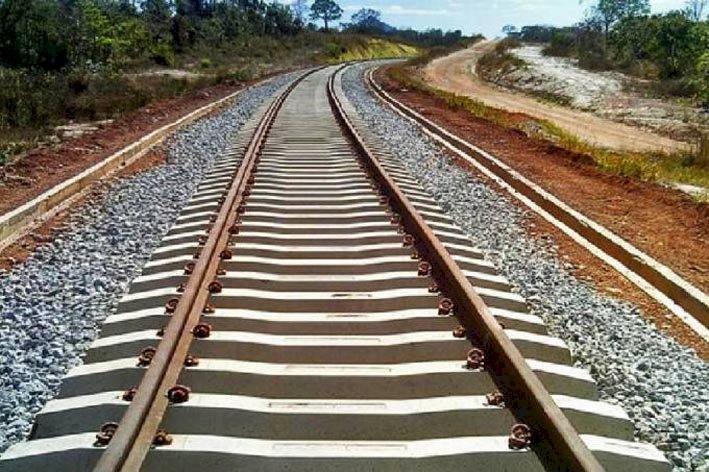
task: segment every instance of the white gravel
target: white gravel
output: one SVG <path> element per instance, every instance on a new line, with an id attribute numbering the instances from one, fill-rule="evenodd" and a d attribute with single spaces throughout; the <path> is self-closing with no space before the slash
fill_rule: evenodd
<path id="1" fill-rule="evenodd" d="M 409 171 L 469 235 L 487 256 L 531 304 L 533 313 L 543 317 L 552 333 L 568 343 L 578 365 L 587 368 L 596 380 L 604 400 L 622 405 L 634 421 L 637 438 L 653 443 L 665 453 L 677 472 L 699 471 L 709 472 L 709 365 L 698 358 L 691 349 L 683 347 L 659 332 L 642 318 L 637 307 L 599 294 L 587 283 L 574 278 L 569 272 L 570 267 L 555 255 L 555 247 L 548 239 L 544 242 L 527 236 L 524 223 L 528 215 L 476 177 L 454 165 L 436 145 L 411 124 L 381 105 L 362 82 L 362 65 L 346 71 L 342 87 L 368 125 Z"/>
<path id="2" fill-rule="evenodd" d="M 515 70 L 508 75 L 508 79 L 516 82 L 519 86 L 540 92 L 545 92 L 570 98 L 573 106 L 583 109 L 595 109 L 604 103 L 607 97 L 617 95 L 623 91 L 623 84 L 619 74 L 611 72 L 593 72 L 580 68 L 571 59 L 542 55 L 543 46 L 531 45 L 525 45 L 518 48 L 510 49 L 510 53 L 525 61 L 526 67 Z"/>
<path id="3" fill-rule="evenodd" d="M 84 205 L 73 214 L 65 230 L 51 243 L 39 249 L 33 257 L 0 277 L 0 426 L 0 452 L 24 438 L 29 431 L 33 417 L 57 392 L 63 375 L 73 366 L 79 363 L 82 355 L 97 335 L 101 323 L 115 308 L 131 280 L 137 276 L 153 250 L 167 231 L 205 173 L 233 135 L 264 100 L 297 74 L 277 77 L 263 85 L 244 91 L 234 104 L 220 114 L 198 122 L 178 132 L 168 143 L 168 162 L 138 175 L 118 181 L 110 187 L 96 203 Z"/>
<path id="4" fill-rule="evenodd" d="M 542 45 L 524 45 L 518 48 L 512 48 L 509 52 L 524 61 L 525 65 L 495 76 L 493 81 L 499 85 L 517 90 L 566 98 L 571 107 L 592 112 L 597 115 L 611 120 L 629 124 L 653 132 L 658 132 L 680 140 L 695 142 L 698 129 L 706 128 L 709 118 L 709 114 L 699 108 L 691 106 L 681 101 L 653 95 L 647 88 L 647 82 L 616 71 L 592 71 L 581 68 L 575 59 L 542 55 Z"/>

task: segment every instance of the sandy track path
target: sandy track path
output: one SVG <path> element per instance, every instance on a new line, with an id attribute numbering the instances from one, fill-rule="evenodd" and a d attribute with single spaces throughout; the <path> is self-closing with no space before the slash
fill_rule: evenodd
<path id="1" fill-rule="evenodd" d="M 485 82 L 475 74 L 477 60 L 494 46 L 494 41 L 482 41 L 471 47 L 434 60 L 424 70 L 425 79 L 429 84 L 446 91 L 475 98 L 486 105 L 511 112 L 522 113 L 538 119 L 551 121 L 565 131 L 571 133 L 587 142 L 601 147 L 619 150 L 646 151 L 673 151 L 686 148 L 687 144 L 664 137 L 633 127 L 602 118 L 590 113 L 573 110 L 541 102 L 529 97 L 499 88 Z"/>

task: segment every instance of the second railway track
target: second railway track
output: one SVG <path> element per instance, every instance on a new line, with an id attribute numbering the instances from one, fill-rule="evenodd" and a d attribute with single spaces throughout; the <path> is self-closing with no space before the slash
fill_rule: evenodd
<path id="1" fill-rule="evenodd" d="M 643 471 L 666 471 L 669 467 L 657 449 L 633 441 L 632 425 L 622 409 L 598 401 L 595 384 L 586 371 L 573 367 L 567 347 L 548 335 L 542 321 L 528 313 L 524 302 L 426 193 L 369 135 L 342 94 L 337 67 L 307 73 L 263 107 L 237 135 L 231 148 L 217 162 L 103 330 L 84 361 L 66 377 L 60 395 L 40 412 L 31 440 L 12 447 L 0 462 L 1 471 L 51 470 L 56 471 L 328 470 Z"/>

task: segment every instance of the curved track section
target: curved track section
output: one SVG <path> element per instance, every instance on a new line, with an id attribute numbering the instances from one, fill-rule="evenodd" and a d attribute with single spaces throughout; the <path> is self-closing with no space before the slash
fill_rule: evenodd
<path id="1" fill-rule="evenodd" d="M 54 471 L 331 470 L 357 471 L 434 470 L 539 471 L 550 470 L 667 471 L 667 464 L 657 449 L 632 441 L 632 426 L 621 409 L 598 401 L 595 384 L 585 371 L 573 367 L 567 347 L 559 340 L 548 335 L 541 321 L 527 312 L 526 304 L 426 193 L 370 136 L 343 95 L 335 68 L 315 71 L 260 111 L 236 138 L 231 150 L 219 159 L 139 277 L 90 350 L 85 361 L 67 376 L 60 395 L 40 413 L 32 440 L 9 449 L 0 462 L 1 471 L 50 470 Z M 530 439 L 519 422 L 538 418 L 533 401 L 510 389 L 509 366 L 500 365 L 491 337 L 506 341 L 550 400 L 549 414 L 559 411 L 571 431 L 551 432 L 539 423 L 529 423 Z M 462 283 L 474 293 L 478 306 L 496 326 L 493 334 L 477 329 L 456 286 Z M 590 457 L 581 470 L 556 448 L 558 433 L 578 445 Z M 411 227 L 415 219 L 444 253 L 439 257 Z M 446 279 L 439 259 L 451 263 L 463 282 Z M 371 151 L 392 187 L 372 173 Z M 108 426 L 97 435 L 103 423 L 121 420 L 120 424 Z M 407 214 L 402 201 L 416 212 Z M 344 134 L 339 124 L 351 126 Z"/>

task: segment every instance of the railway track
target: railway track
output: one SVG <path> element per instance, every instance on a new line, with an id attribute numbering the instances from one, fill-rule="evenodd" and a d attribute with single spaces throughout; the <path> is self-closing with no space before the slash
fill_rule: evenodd
<path id="1" fill-rule="evenodd" d="M 525 303 L 439 207 L 369 134 L 342 92 L 337 68 L 331 67 L 306 73 L 259 110 L 212 169 L 103 329 L 81 365 L 69 372 L 59 395 L 38 416 L 31 439 L 8 450 L 0 462 L 1 471 L 352 470 L 665 471 L 669 468 L 660 451 L 634 441 L 631 422 L 620 408 L 599 401 L 594 382 L 586 372 L 572 366 L 567 346 L 547 333 L 541 320 L 527 312 Z"/>

